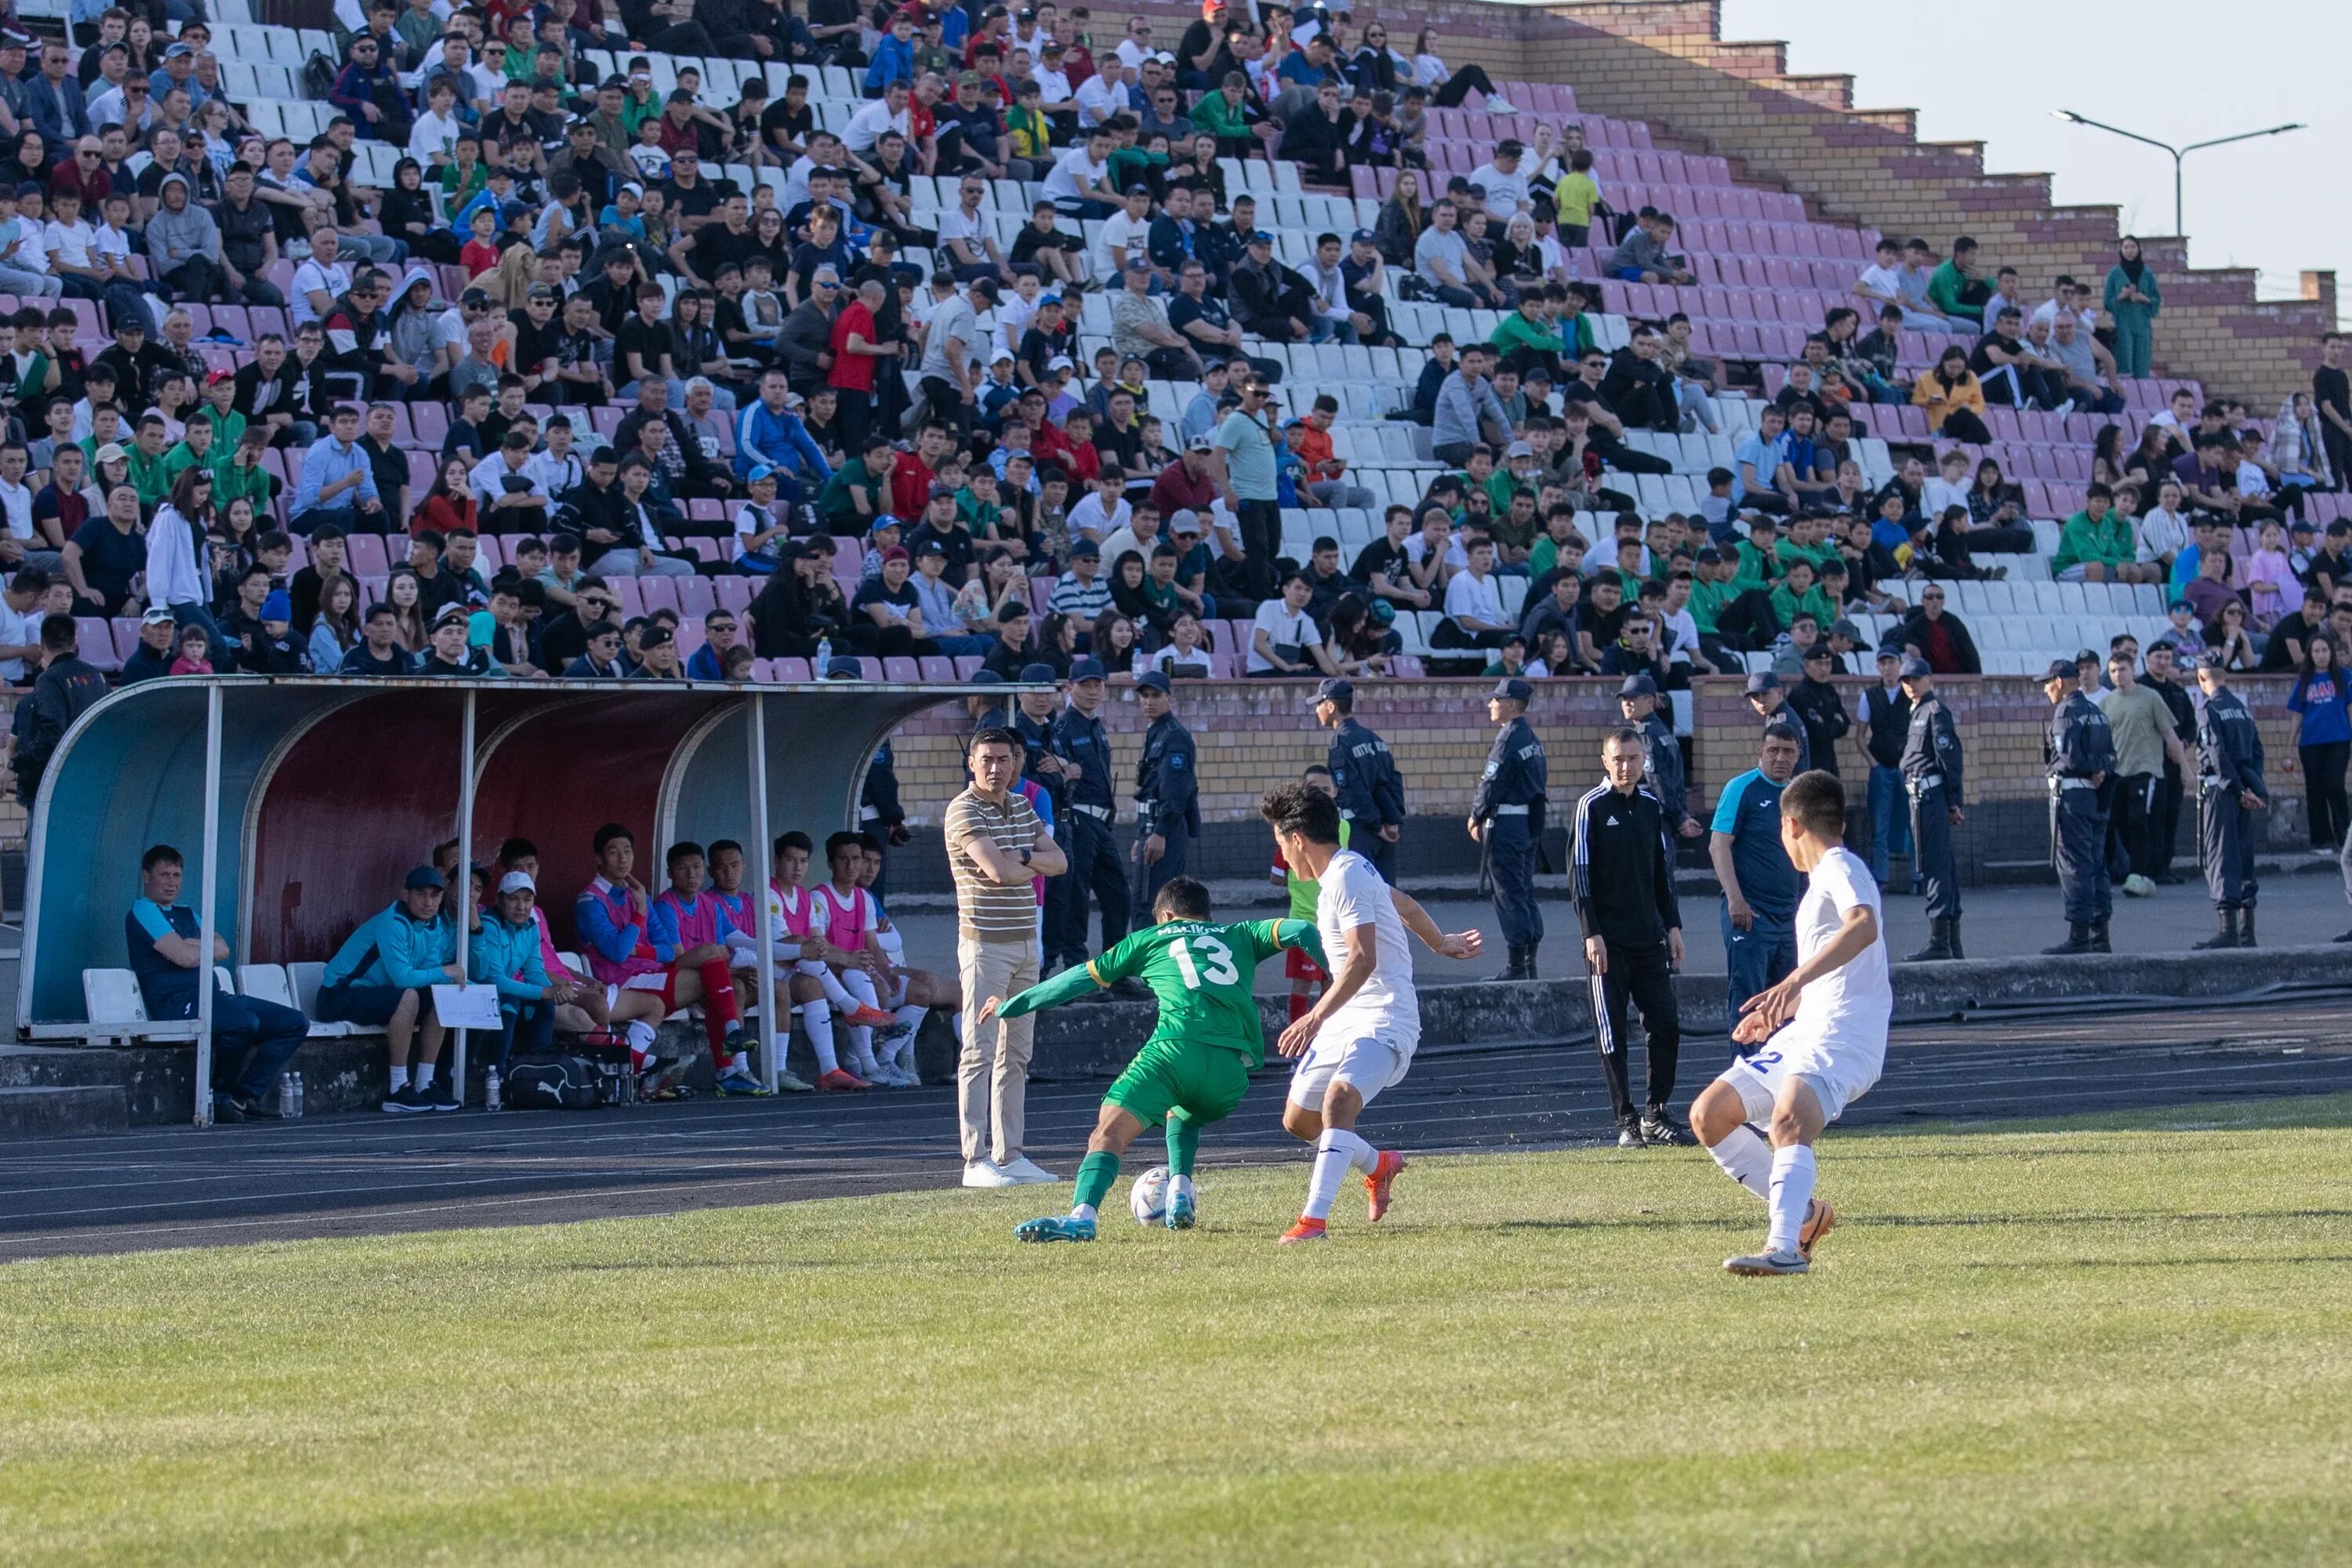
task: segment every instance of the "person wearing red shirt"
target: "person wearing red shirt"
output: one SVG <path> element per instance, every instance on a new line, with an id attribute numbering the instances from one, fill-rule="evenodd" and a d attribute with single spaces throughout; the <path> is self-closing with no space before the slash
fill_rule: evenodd
<path id="1" fill-rule="evenodd" d="M 1163 519 L 1171 519 L 1178 510 L 1192 510 L 1205 516 L 1220 493 L 1213 472 L 1212 442 L 1204 436 L 1193 437 L 1182 458 L 1170 464 L 1157 476 L 1150 499 Z"/>
<path id="2" fill-rule="evenodd" d="M 845 304 L 833 324 L 829 343 L 833 360 L 826 384 L 835 390 L 845 450 L 854 451 L 862 447 L 872 415 L 873 390 L 880 359 L 898 357 L 897 345 L 876 342 L 876 317 L 886 299 L 886 287 L 880 279 L 869 278 L 859 285 L 856 296 Z"/>
<path id="3" fill-rule="evenodd" d="M 928 420 L 919 434 L 915 449 L 897 454 L 890 483 L 893 514 L 905 519 L 919 519 L 924 515 L 936 478 L 937 467 L 950 448 L 951 439 L 945 426 Z"/>

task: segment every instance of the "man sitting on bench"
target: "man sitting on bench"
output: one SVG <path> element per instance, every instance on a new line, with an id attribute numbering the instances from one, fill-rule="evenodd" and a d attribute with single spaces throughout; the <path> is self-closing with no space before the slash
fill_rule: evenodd
<path id="1" fill-rule="evenodd" d="M 432 986 L 458 981 L 457 956 L 457 923 L 443 910 L 446 879 L 433 866 L 420 865 L 406 875 L 401 898 L 359 926 L 326 966 L 317 999 L 322 1019 L 384 1028 L 389 1041 L 389 1093 L 381 1107 L 387 1114 L 459 1110 L 463 1100 L 455 1085 L 435 1078 L 445 1031 L 434 1010 Z M 407 1062 L 421 1023 L 422 1039 L 413 1080 Z"/>

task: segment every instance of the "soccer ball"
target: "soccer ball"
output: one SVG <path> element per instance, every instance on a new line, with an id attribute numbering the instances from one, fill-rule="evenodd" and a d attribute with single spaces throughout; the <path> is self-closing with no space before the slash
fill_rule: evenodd
<path id="1" fill-rule="evenodd" d="M 1146 1170 L 1135 1178 L 1130 1190 L 1130 1211 L 1137 1223 L 1143 1226 L 1158 1226 L 1163 1223 L 1171 1179 L 1169 1168 L 1161 1164 Z"/>

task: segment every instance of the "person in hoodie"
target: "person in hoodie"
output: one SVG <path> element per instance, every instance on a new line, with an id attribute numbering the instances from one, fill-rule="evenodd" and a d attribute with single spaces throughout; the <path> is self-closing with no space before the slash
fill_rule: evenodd
<path id="1" fill-rule="evenodd" d="M 381 1106 L 387 1114 L 458 1110 L 460 1101 L 450 1081 L 434 1081 L 445 1031 L 434 1011 L 433 986 L 458 982 L 456 922 L 443 909 L 446 879 L 430 865 L 420 865 L 407 873 L 400 898 L 359 926 L 333 956 L 321 975 L 317 1008 L 321 1021 L 344 1021 L 385 1029 L 389 1044 L 390 1092 Z M 415 1044 L 418 1061 L 413 1080 L 407 1060 Z"/>
<path id="2" fill-rule="evenodd" d="M 178 299 L 207 303 L 224 300 L 226 280 L 217 259 L 221 253 L 221 233 L 210 212 L 192 201 L 192 188 L 185 175 L 175 173 L 164 177 L 159 191 L 160 206 L 144 229 L 144 243 L 156 277 L 173 289 Z"/>
<path id="3" fill-rule="evenodd" d="M 502 1072 L 520 1037 L 525 1054 L 545 1054 L 552 1049 L 556 1006 L 577 1001 L 587 988 L 568 977 L 551 979 L 543 957 L 540 925 L 535 914 L 536 880 L 526 870 L 509 869 L 499 880 L 496 897 L 469 942 L 469 974 L 479 982 L 493 984 L 498 990 L 502 1030 L 489 1058 L 491 1071 Z"/>

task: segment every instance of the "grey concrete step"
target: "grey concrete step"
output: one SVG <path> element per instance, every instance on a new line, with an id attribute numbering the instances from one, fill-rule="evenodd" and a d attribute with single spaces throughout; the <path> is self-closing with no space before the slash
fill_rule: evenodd
<path id="1" fill-rule="evenodd" d="M 123 1131 L 129 1127 L 128 1096 L 120 1084 L 0 1088 L 0 1139 L 63 1136 Z"/>

